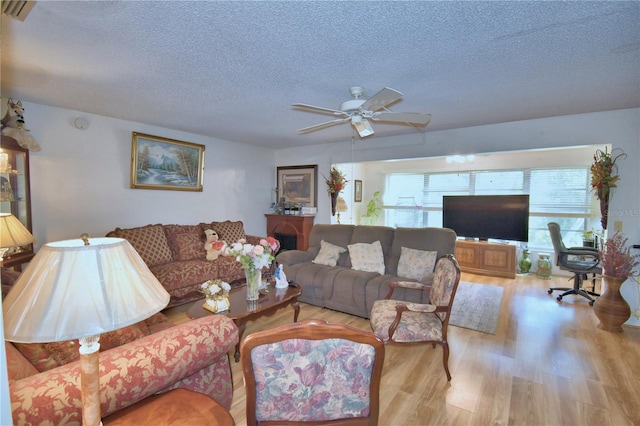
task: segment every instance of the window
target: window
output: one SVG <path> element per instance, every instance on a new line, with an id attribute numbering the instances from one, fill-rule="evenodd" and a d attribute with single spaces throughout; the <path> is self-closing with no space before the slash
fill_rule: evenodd
<path id="1" fill-rule="evenodd" d="M 552 247 L 547 226 L 548 222 L 558 222 L 563 230 L 563 237 L 566 245 L 577 246 L 582 245 L 582 231 L 592 229 L 596 224 L 593 217 L 594 199 L 590 194 L 589 175 L 589 167 L 498 170 L 484 171 L 467 171 L 436 173 L 389 173 L 387 177 L 384 204 L 386 225 L 395 226 L 442 227 L 442 195 L 475 195 L 530 194 L 529 247 L 548 248 Z"/>

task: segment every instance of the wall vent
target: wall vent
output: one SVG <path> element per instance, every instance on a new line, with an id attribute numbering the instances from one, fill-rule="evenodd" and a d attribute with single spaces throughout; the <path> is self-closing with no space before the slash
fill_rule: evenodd
<path id="1" fill-rule="evenodd" d="M 37 2 L 35 1 L 4 0 L 2 3 L 2 13 L 3 13 L 15 19 L 22 21 L 24 21 L 27 16 L 35 4 Z"/>

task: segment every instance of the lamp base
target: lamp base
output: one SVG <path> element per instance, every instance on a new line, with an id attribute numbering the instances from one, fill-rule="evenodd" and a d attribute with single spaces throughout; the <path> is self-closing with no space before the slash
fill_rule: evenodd
<path id="1" fill-rule="evenodd" d="M 79 339 L 80 346 L 81 388 L 83 410 L 82 421 L 83 426 L 96 426 L 101 425 L 101 416 L 99 386 L 99 350 L 100 346 L 98 342 L 100 336 L 91 336 Z"/>

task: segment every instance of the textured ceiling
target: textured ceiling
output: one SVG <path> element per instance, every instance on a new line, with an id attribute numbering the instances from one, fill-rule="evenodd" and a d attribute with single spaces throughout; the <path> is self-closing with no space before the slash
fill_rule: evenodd
<path id="1" fill-rule="evenodd" d="M 640 2 L 225 2 L 39 1 L 23 23 L 2 15 L 1 96 L 129 120 L 240 142 L 282 148 L 351 139 L 351 125 L 343 124 L 304 135 L 297 134 L 297 129 L 326 121 L 328 116 L 292 110 L 291 103 L 305 103 L 334 109 L 350 98 L 348 87 L 361 85 L 370 96 L 386 85 L 402 92 L 405 98 L 391 107 L 393 111 L 432 113 L 432 122 L 423 132 L 560 115 L 640 107 Z M 408 126 L 374 123 L 375 137 L 420 131 Z"/>

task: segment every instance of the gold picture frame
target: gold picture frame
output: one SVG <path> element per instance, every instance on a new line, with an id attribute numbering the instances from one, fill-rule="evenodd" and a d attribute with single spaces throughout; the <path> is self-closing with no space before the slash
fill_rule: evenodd
<path id="1" fill-rule="evenodd" d="M 299 166 L 285 166 L 277 167 L 277 175 L 278 203 L 283 197 L 286 204 L 298 204 L 303 203 L 307 207 L 317 207 L 317 165 L 303 165 Z"/>
<path id="2" fill-rule="evenodd" d="M 199 192 L 203 191 L 204 156 L 205 145 L 190 143 L 136 132 L 132 132 L 131 180 L 131 188 L 142 189 L 193 191 Z"/>

